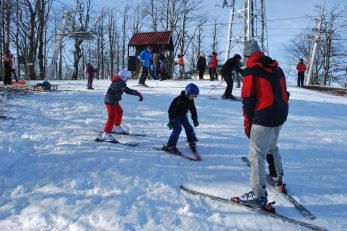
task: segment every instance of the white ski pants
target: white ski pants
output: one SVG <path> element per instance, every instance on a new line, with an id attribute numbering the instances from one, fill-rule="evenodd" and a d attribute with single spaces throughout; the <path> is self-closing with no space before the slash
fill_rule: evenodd
<path id="1" fill-rule="evenodd" d="M 253 124 L 251 128 L 249 148 L 248 158 L 251 164 L 250 171 L 250 185 L 252 189 L 255 193 L 257 197 L 266 196 L 266 184 L 267 180 L 265 168 L 265 159 L 267 154 L 270 153 L 273 155 L 274 163 L 276 172 L 278 176 L 282 174 L 282 169 L 281 158 L 277 146 L 277 142 L 281 128 L 281 126 L 275 127 L 267 127 L 255 124 Z"/>

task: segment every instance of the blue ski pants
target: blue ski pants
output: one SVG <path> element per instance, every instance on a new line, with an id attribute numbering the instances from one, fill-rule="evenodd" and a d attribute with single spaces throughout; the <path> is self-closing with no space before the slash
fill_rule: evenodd
<path id="1" fill-rule="evenodd" d="M 176 116 L 174 120 L 174 125 L 173 130 L 167 144 L 169 146 L 176 146 L 180 134 L 182 130 L 182 126 L 184 127 L 187 138 L 187 141 L 190 143 L 196 142 L 197 140 L 194 129 L 193 128 L 188 119 L 186 113 L 185 115 L 178 117 L 180 116 Z"/>

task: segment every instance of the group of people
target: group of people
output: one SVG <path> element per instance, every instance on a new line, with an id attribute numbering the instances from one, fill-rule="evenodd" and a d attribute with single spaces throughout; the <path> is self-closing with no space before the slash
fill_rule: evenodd
<path id="1" fill-rule="evenodd" d="M 271 179 L 281 191 L 285 192 L 285 185 L 282 180 L 283 174 L 281 159 L 277 145 L 279 134 L 283 124 L 287 120 L 289 93 L 287 92 L 285 75 L 276 60 L 264 55 L 256 41 L 252 39 L 245 43 L 244 52 L 244 56 L 246 68 L 242 71 L 239 69 L 240 55 L 235 55 L 226 66 L 223 70 L 223 77 L 230 80 L 231 71 L 236 69 L 242 73 L 244 79 L 241 94 L 243 101 L 244 130 L 245 134 L 249 139 L 249 145 L 248 158 L 251 164 L 250 171 L 250 181 L 251 191 L 241 196 L 232 198 L 235 202 L 247 204 L 257 205 L 261 207 L 268 204 L 266 187 L 267 177 L 265 169 L 265 157 L 269 165 L 269 171 Z M 196 149 L 197 138 L 193 127 L 190 123 L 187 114 L 190 111 L 194 127 L 199 126 L 198 115 L 194 101 L 199 94 L 199 88 L 196 84 L 190 83 L 180 93 L 180 95 L 174 98 L 170 104 L 168 111 L 168 117 L 169 121 L 167 125 L 172 132 L 166 145 L 164 145 L 163 150 L 174 152 L 178 152 L 176 145 L 183 127 L 185 130 L 188 142 L 192 150 Z M 121 133 L 125 131 L 120 127 L 123 111 L 119 103 L 122 98 L 123 93 L 138 96 L 140 101 L 144 99 L 141 93 L 127 87 L 126 82 L 130 77 L 130 73 L 126 70 L 121 70 L 118 74 L 112 77 L 112 82 L 107 92 L 104 100 L 108 113 L 108 117 L 101 138 L 105 140 L 115 140 L 111 132 Z"/>
<path id="2" fill-rule="evenodd" d="M 138 57 L 141 63 L 141 69 L 139 77 L 139 81 L 138 84 L 142 86 L 147 86 L 145 83 L 147 77 L 154 79 L 158 79 L 162 81 L 165 80 L 170 79 L 170 75 L 167 72 L 167 57 L 166 59 L 165 54 L 163 51 L 158 54 L 153 54 L 153 47 L 151 46 L 147 46 L 147 48 L 142 51 Z"/>
<path id="3" fill-rule="evenodd" d="M 9 49 L 2 55 L 2 63 L 5 71 L 3 80 L 4 84 L 4 85 L 8 85 L 12 84 L 12 73 L 17 83 L 18 81 L 18 79 L 16 74 L 15 65 L 15 60 L 14 56 Z"/>
<path id="4" fill-rule="evenodd" d="M 199 72 L 199 79 L 202 80 L 203 80 L 204 73 L 207 65 L 208 65 L 209 71 L 210 81 L 218 80 L 218 74 L 217 70 L 218 64 L 217 54 L 216 52 L 212 52 L 212 55 L 209 55 L 207 61 L 206 59 L 204 55 L 205 54 L 200 54 L 200 55 L 199 59 L 198 57 L 197 68 Z"/>

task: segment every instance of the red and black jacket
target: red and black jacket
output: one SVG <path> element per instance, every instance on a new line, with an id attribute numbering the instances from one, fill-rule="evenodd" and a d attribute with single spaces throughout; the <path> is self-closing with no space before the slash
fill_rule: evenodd
<path id="1" fill-rule="evenodd" d="M 288 106 L 289 94 L 286 88 L 285 76 L 282 70 L 278 65 L 277 61 L 265 56 L 263 52 L 255 52 L 249 59 L 246 64 L 246 68 L 242 73 L 244 77 L 241 95 L 243 101 L 244 126 L 250 128 L 251 124 L 256 124 L 268 127 L 276 127 L 283 124 L 286 121 L 288 113 Z"/>

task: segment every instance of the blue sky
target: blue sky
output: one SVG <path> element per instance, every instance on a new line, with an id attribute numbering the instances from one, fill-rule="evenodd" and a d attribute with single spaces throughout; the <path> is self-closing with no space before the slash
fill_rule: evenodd
<path id="1" fill-rule="evenodd" d="M 318 14 L 314 7 L 321 4 L 322 6 L 323 0 L 265 0 L 266 8 L 266 13 L 268 33 L 269 52 L 270 56 L 277 59 L 280 63 L 285 61 L 285 52 L 284 45 L 288 43 L 289 39 L 293 38 L 297 34 L 303 31 L 308 26 L 315 27 L 315 20 L 308 18 L 302 18 L 308 15 L 313 15 Z M 219 50 L 224 51 L 226 46 L 227 36 L 227 31 L 228 29 L 227 24 L 229 16 L 229 8 L 221 8 L 217 6 L 217 4 L 221 5 L 222 0 L 218 0 L 214 1 L 210 0 L 200 0 L 204 6 L 204 10 L 209 14 L 211 19 L 209 24 L 213 24 L 213 18 L 218 16 L 218 21 L 226 25 L 219 25 Z M 130 0 L 126 1 L 122 0 L 104 0 L 100 1 L 94 0 L 97 4 L 99 8 L 104 7 L 122 9 L 126 2 L 130 4 L 143 3 L 143 0 Z M 338 4 L 345 8 L 347 7 L 347 0 L 326 0 L 326 7 L 330 8 L 335 5 Z M 224 52 L 220 55 L 222 55 L 224 60 Z M 236 0 L 236 2 L 241 2 L 240 0 Z M 70 5 L 73 1 L 69 1 Z M 285 20 L 278 20 L 280 19 L 287 19 Z M 205 37 L 208 39 L 209 36 Z"/>

